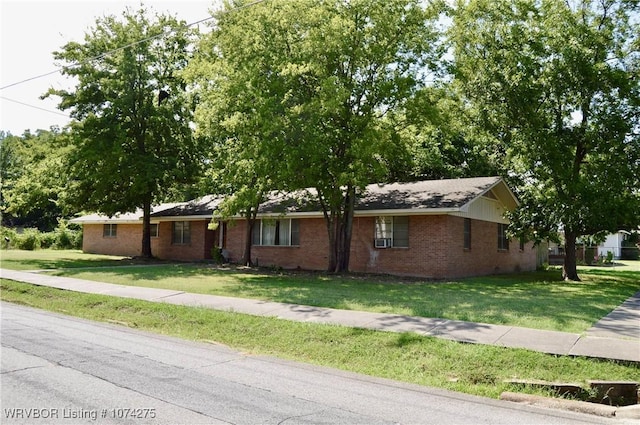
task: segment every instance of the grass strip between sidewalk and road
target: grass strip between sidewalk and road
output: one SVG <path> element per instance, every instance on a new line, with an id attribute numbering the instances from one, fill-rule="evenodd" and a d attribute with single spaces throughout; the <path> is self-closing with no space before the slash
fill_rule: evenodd
<path id="1" fill-rule="evenodd" d="M 83 318 L 100 321 L 192 340 L 224 344 L 252 355 L 268 355 L 375 376 L 478 395 L 496 398 L 504 391 L 517 391 L 548 396 L 542 390 L 531 388 L 516 388 L 503 382 L 504 379 L 532 379 L 583 384 L 588 380 L 636 380 L 640 373 L 640 366 L 610 361 L 549 355 L 528 350 L 460 343 L 408 333 L 401 334 L 327 325 L 294 322 L 275 318 L 258 317 L 236 313 L 90 294 L 72 292 L 0 279 L 0 297 L 5 301 Z"/>

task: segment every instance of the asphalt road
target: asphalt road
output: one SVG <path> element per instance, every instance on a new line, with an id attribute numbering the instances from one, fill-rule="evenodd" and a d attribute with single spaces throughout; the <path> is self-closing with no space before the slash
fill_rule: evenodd
<path id="1" fill-rule="evenodd" d="M 0 424 L 368 424 L 586 424 L 621 423 L 600 417 L 530 407 L 371 377 L 268 357 L 248 355 L 219 345 L 186 341 L 113 325 L 88 321 L 1 302 L 1 411 Z"/>

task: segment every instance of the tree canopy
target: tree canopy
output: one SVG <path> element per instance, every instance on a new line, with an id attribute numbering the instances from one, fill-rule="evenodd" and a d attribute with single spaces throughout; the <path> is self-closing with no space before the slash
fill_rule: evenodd
<path id="1" fill-rule="evenodd" d="M 4 133 L 0 135 L 0 209 L 2 216 L 2 223 L 16 226 L 35 227 L 44 231 L 50 231 L 57 226 L 59 219 L 67 216 L 74 212 L 67 208 L 65 184 L 67 180 L 66 165 L 66 157 L 71 147 L 70 134 L 55 127 L 48 131 L 40 130 L 33 134 L 26 131 L 21 137 Z"/>
<path id="2" fill-rule="evenodd" d="M 194 32 L 172 16 L 156 15 L 142 8 L 136 11 L 126 9 L 121 17 L 109 16 L 97 19 L 95 25 L 86 34 L 83 42 L 70 42 L 53 55 L 65 65 L 62 72 L 78 79 L 74 90 L 50 90 L 48 94 L 61 97 L 60 109 L 69 109 L 74 120 L 71 124 L 75 147 L 69 156 L 72 200 L 84 210 L 94 210 L 109 215 L 142 209 L 144 217 L 142 256 L 151 257 L 150 231 L 150 212 L 152 204 L 161 200 L 168 188 L 189 180 L 200 167 L 199 155 L 191 129 L 192 113 L 180 72 L 186 65 L 189 59 Z"/>
<path id="3" fill-rule="evenodd" d="M 222 146 L 240 144 L 238 160 L 249 161 L 261 185 L 247 175 L 239 182 L 241 186 L 276 189 L 295 188 L 313 188 L 324 213 L 330 243 L 329 270 L 336 271 L 348 270 L 351 227 L 355 199 L 366 184 L 381 179 L 385 174 L 385 158 L 394 150 L 381 119 L 390 111 L 403 105 L 422 84 L 425 74 L 436 62 L 438 34 L 434 25 L 439 9 L 416 0 L 393 0 L 382 2 L 374 0 L 332 1 L 295 0 L 286 2 L 266 2 L 235 12 L 247 2 L 233 2 L 219 14 L 213 32 L 201 46 L 200 60 L 194 62 L 198 79 L 198 103 L 197 121 Z M 237 167 L 233 160 L 228 166 Z"/>
<path id="4" fill-rule="evenodd" d="M 512 234 L 537 242 L 564 231 L 567 253 L 563 277 L 576 280 L 576 238 L 640 226 L 640 6 L 635 0 L 459 0 L 455 2 L 412 0 L 300 0 L 264 2 L 229 0 L 214 15 L 210 31 L 201 36 L 173 17 L 151 13 L 143 8 L 97 19 L 82 42 L 70 42 L 53 56 L 64 65 L 62 72 L 77 79 L 74 90 L 50 90 L 48 94 L 61 97 L 60 108 L 70 110 L 73 121 L 69 130 L 1 137 L 2 213 L 28 220 L 34 214 L 48 221 L 61 212 L 61 194 L 73 210 L 94 210 L 109 215 L 143 208 L 143 256 L 151 256 L 149 216 L 152 204 L 180 194 L 198 195 L 210 192 L 227 195 L 221 210 L 223 216 L 243 215 L 248 221 L 244 261 L 251 263 L 251 230 L 258 206 L 269 192 L 308 188 L 323 210 L 330 244 L 329 270 L 348 270 L 354 203 L 367 183 L 501 174 L 507 177 L 522 203 L 510 216 Z M 446 9 L 450 19 L 440 19 Z"/>
<path id="5" fill-rule="evenodd" d="M 488 0 L 458 1 L 450 34 L 454 47 L 455 77 L 467 98 L 474 106 L 480 123 L 504 145 L 506 172 L 511 176 L 522 202 L 521 206 L 512 217 L 515 230 L 522 235 L 539 239 L 554 231 L 563 230 L 566 242 L 566 258 L 563 277 L 577 281 L 575 246 L 577 237 L 603 231 L 616 231 L 622 226 L 638 226 L 640 159 L 639 119 L 640 115 L 640 82 L 637 71 L 639 26 L 630 13 L 637 3 L 623 0 L 594 1 L 590 0 L 519 0 L 511 2 L 496 2 Z"/>

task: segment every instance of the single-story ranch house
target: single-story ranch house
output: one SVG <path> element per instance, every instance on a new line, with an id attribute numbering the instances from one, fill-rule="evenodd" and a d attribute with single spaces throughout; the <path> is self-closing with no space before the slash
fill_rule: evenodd
<path id="1" fill-rule="evenodd" d="M 537 254 L 533 244 L 510 239 L 505 235 L 508 221 L 503 214 L 519 205 L 517 199 L 500 176 L 459 179 L 419 181 L 410 183 L 370 184 L 357 202 L 354 216 L 350 265 L 350 271 L 415 276 L 438 279 L 535 270 Z M 313 201 L 309 190 L 293 194 L 275 194 L 260 206 L 252 237 L 252 260 L 261 266 L 271 265 L 289 269 L 324 270 L 328 267 L 328 238 L 324 216 Z M 240 260 L 243 254 L 246 220 L 239 217 L 224 221 L 215 226 L 208 226 L 222 198 L 208 196 L 188 202 L 155 206 L 152 212 L 152 253 L 158 258 L 190 261 L 210 259 L 213 247 L 220 247 L 231 262 Z M 82 225 L 84 230 L 83 247 L 84 252 L 131 256 L 141 255 L 142 218 L 139 212 L 111 217 L 92 214 L 71 220 Z"/>

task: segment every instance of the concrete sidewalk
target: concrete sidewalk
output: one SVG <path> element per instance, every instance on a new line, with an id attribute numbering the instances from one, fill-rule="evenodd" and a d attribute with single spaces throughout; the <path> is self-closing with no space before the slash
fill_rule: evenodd
<path id="1" fill-rule="evenodd" d="M 119 285 L 27 272 L 0 269 L 0 277 L 17 281 L 79 292 L 100 294 L 187 306 L 195 306 L 267 317 L 275 317 L 288 320 L 339 325 L 391 332 L 410 332 L 462 342 L 528 349 L 551 354 L 580 356 L 640 362 L 640 291 L 607 316 L 598 322 L 583 335 L 571 333 L 459 321 L 325 308 L 256 300 L 199 294 L 170 290 Z"/>

